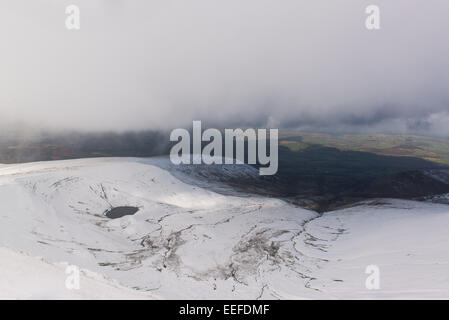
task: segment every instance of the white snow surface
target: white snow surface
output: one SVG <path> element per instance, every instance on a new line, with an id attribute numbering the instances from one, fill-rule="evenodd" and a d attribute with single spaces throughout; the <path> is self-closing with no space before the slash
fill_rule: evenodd
<path id="1" fill-rule="evenodd" d="M 128 298 L 210 299 L 275 299 L 344 298 L 353 299 L 380 298 L 384 299 L 449 298 L 449 206 L 442 204 L 395 200 L 370 201 L 355 207 L 322 214 L 295 207 L 281 200 L 273 198 L 225 196 L 211 191 L 206 187 L 183 183 L 158 164 L 161 160 L 128 158 L 102 158 L 0 165 L 0 271 L 3 277 L 0 283 L 0 298 L 93 299 Z M 68 263 L 83 267 L 80 290 L 66 290 L 64 267 Z M 380 272 L 380 290 L 368 290 L 365 286 L 367 265 L 378 265 Z M 136 214 L 110 220 L 103 213 L 116 206 L 134 206 L 140 208 Z"/>
<path id="2" fill-rule="evenodd" d="M 83 285 L 76 289 L 66 285 L 67 275 L 66 270 L 69 265 L 66 263 L 50 263 L 41 258 L 27 256 L 26 254 L 6 248 L 0 248 L 0 275 L 0 299 L 71 299 L 99 299 L 103 300 L 116 299 L 158 299 L 155 296 L 148 293 L 136 291 L 122 286 L 113 280 L 98 274 L 82 269 L 79 271 L 80 281 Z"/>

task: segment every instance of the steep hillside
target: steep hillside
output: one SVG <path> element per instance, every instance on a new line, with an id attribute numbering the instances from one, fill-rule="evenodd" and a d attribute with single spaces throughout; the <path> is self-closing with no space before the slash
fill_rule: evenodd
<path id="1" fill-rule="evenodd" d="M 68 274 L 66 273 L 67 263 L 51 263 L 42 258 L 30 257 L 23 253 L 0 247 L 0 275 L 0 299 L 99 299 L 103 300 L 112 299 L 158 299 L 150 293 L 140 292 L 125 287 L 114 281 L 96 273 L 81 269 L 79 283 L 82 284 L 79 289 L 69 289 L 65 286 Z"/>

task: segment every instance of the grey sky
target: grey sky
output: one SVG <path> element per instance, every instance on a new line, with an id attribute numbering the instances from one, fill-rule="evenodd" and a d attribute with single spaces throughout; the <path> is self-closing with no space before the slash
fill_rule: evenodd
<path id="1" fill-rule="evenodd" d="M 313 130 L 412 132 L 449 135 L 449 2 L 445 0 L 306 0 L 70 0 L 2 0 L 0 4 L 0 123 L 10 124 L 18 121 L 44 127 L 91 130 L 166 129 L 189 125 L 193 119 L 216 124 L 283 127 L 296 127 Z M 378 4 L 381 10 L 381 31 L 368 31 L 365 27 L 365 7 L 370 4 Z M 81 31 L 65 30 L 65 5 L 78 4 L 81 10 Z"/>

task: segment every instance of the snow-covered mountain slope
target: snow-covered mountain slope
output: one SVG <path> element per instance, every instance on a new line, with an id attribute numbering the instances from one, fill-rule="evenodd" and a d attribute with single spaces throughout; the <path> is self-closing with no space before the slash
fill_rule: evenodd
<path id="1" fill-rule="evenodd" d="M 261 176 L 258 169 L 252 166 L 241 163 L 237 164 L 224 164 L 220 165 L 216 164 L 212 165 L 202 164 L 176 165 L 172 163 L 167 157 L 161 156 L 149 158 L 144 161 L 150 163 L 170 172 L 175 177 L 188 184 L 193 185 L 226 195 L 244 196 L 254 194 L 267 196 L 265 195 L 279 194 L 280 184 L 279 179 L 275 176 Z M 225 163 L 225 158 L 222 158 L 222 162 Z"/>
<path id="2" fill-rule="evenodd" d="M 328 262 L 324 268 L 315 273 L 316 278 L 310 285 L 330 298 L 365 299 L 449 299 L 449 207 L 444 205 L 402 200 L 387 199 L 367 202 L 359 206 L 327 213 L 307 224 L 304 236 L 311 235 L 313 244 L 321 248 L 321 255 L 316 255 L 315 249 L 313 253 L 318 257 L 326 258 Z M 366 290 L 365 283 L 368 277 L 366 268 L 373 265 L 379 268 L 380 282 L 380 290 Z M 329 226 L 339 227 L 335 233 L 329 233 Z M 307 245 L 300 248 L 307 253 Z M 338 235 L 338 241 L 331 241 Z"/>
<path id="3" fill-rule="evenodd" d="M 122 285 L 163 298 L 219 299 L 246 298 L 363 298 L 372 296 L 385 298 L 446 297 L 448 288 L 447 277 L 448 250 L 447 227 L 449 223 L 449 207 L 444 205 L 393 200 L 382 204 L 368 204 L 322 215 L 296 207 L 277 199 L 250 196 L 242 197 L 218 194 L 196 181 L 180 180 L 170 173 L 174 170 L 160 159 L 112 159 L 85 159 L 0 166 L 0 245 L 55 262 L 64 261 L 117 280 Z M 365 289 L 366 264 L 378 264 L 381 271 L 381 289 L 375 292 Z M 110 220 L 104 215 L 109 209 L 122 206 L 139 207 L 138 213 Z M 251 168 L 242 167 L 245 175 L 251 175 Z M 201 179 L 201 175 L 193 174 L 189 179 Z M 1 264 L 8 264 L 10 259 L 2 259 Z"/>
<path id="4" fill-rule="evenodd" d="M 242 198 L 222 195 L 181 182 L 164 169 L 148 164 L 142 159 L 85 159 L 0 166 L 0 245 L 20 249 L 30 254 L 44 257 L 52 261 L 65 261 L 114 278 L 126 285 L 143 290 L 152 290 L 162 297 L 177 298 L 239 298 L 260 296 L 265 288 L 276 285 L 280 278 L 285 279 L 285 291 L 289 294 L 298 293 L 297 288 L 303 288 L 308 279 L 309 264 L 299 259 L 292 240 L 301 233 L 306 222 L 316 217 L 316 213 L 293 207 L 280 200 L 255 197 Z M 134 206 L 140 209 L 135 215 L 112 220 L 103 215 L 107 210 L 119 206 Z M 316 265 L 313 259 L 309 265 Z"/>
<path id="5" fill-rule="evenodd" d="M 50 263 L 41 258 L 31 257 L 21 253 L 5 248 L 0 248 L 0 275 L 0 299 L 103 299 L 153 299 L 157 297 L 148 293 L 136 291 L 122 286 L 115 281 L 98 274 L 85 270 L 79 270 L 80 281 L 83 285 L 76 289 L 68 289 L 66 286 L 67 276 L 66 271 L 69 264 L 63 263 Z"/>

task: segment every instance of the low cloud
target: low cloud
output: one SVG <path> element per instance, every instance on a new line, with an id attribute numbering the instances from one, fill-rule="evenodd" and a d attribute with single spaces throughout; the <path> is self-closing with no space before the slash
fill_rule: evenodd
<path id="1" fill-rule="evenodd" d="M 449 135 L 449 32 L 449 3 L 444 0 L 377 0 L 373 1 L 349 0 L 334 1 L 326 0 L 244 0 L 193 0 L 189 1 L 141 0 L 80 0 L 62 1 L 40 0 L 4 0 L 0 5 L 0 33 L 3 40 L 0 52 L 0 110 L 3 124 L 22 123 L 45 128 L 87 130 L 169 129 L 190 125 L 194 119 L 218 126 L 274 126 L 314 130 L 368 132 L 379 131 Z M 81 10 L 81 28 L 78 32 L 65 30 L 65 7 L 70 4 L 78 5 Z M 365 7 L 376 3 L 381 9 L 381 30 L 369 31 L 365 28 Z"/>

